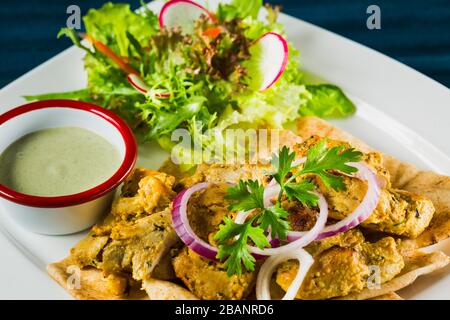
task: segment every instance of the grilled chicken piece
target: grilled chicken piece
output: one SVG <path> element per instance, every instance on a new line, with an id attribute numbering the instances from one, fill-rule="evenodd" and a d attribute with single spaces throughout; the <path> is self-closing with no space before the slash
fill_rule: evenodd
<path id="1" fill-rule="evenodd" d="M 185 178 L 181 180 L 181 184 L 186 187 L 189 187 L 198 183 L 207 181 L 213 183 L 236 183 L 240 180 L 257 180 L 261 181 L 265 179 L 265 174 L 270 174 L 272 169 L 270 165 L 236 165 L 214 164 L 200 164 L 193 175 Z"/>
<path id="2" fill-rule="evenodd" d="M 110 237 L 106 236 L 97 236 L 94 232 L 90 232 L 87 237 L 79 241 L 70 251 L 70 258 L 75 261 L 78 266 L 83 267 L 88 266 L 97 267 L 98 263 L 99 263 L 98 258 L 105 245 L 106 245 Z"/>
<path id="3" fill-rule="evenodd" d="M 110 237 L 110 242 L 104 247 L 102 255 L 102 261 L 99 267 L 107 273 L 130 272 L 135 280 L 141 280 L 150 278 L 153 270 L 160 260 L 178 240 L 178 239 L 171 225 L 172 222 L 170 209 L 162 212 L 153 214 L 147 217 L 137 220 L 135 224 L 119 223 L 113 227 Z"/>
<path id="4" fill-rule="evenodd" d="M 373 170 L 377 175 L 379 180 L 384 187 L 381 193 L 380 199 L 377 206 L 368 219 L 361 224 L 362 226 L 376 231 L 380 231 L 411 238 L 414 238 L 421 234 L 429 224 L 435 211 L 432 202 L 424 197 L 405 191 L 392 188 L 390 184 L 390 176 L 386 169 L 382 166 L 382 158 L 381 154 L 374 152 L 363 154 L 363 162 Z M 362 200 L 367 190 L 367 183 L 356 178 L 343 176 L 346 187 L 346 191 L 335 191 L 325 186 L 321 183 L 320 179 L 316 179 L 317 184 L 327 200 L 330 209 L 329 216 L 334 219 L 341 220 L 354 211 Z M 301 144 L 295 146 L 297 157 L 305 156 L 310 148 L 321 140 L 319 137 L 312 137 Z M 350 146 L 348 144 L 332 140 L 328 141 L 329 146 L 342 145 Z"/>
<path id="5" fill-rule="evenodd" d="M 225 197 L 229 185 L 221 183 L 223 184 L 213 184 L 208 187 L 202 192 L 193 195 L 188 204 L 188 218 L 190 222 L 190 225 L 196 235 L 205 241 L 213 245 L 217 245 L 213 239 L 214 236 L 219 229 L 219 225 L 223 222 L 224 217 L 230 214 L 227 208 L 230 203 Z"/>
<path id="6" fill-rule="evenodd" d="M 228 277 L 226 270 L 223 268 L 221 263 L 204 258 L 187 248 L 183 248 L 180 252 L 173 260 L 173 265 L 176 274 L 197 298 L 211 300 L 238 300 L 243 299 L 249 294 L 253 287 L 256 279 L 256 272 L 244 272 L 241 276 L 235 275 Z"/>
<path id="7" fill-rule="evenodd" d="M 385 189 L 391 187 L 390 182 L 390 175 L 388 171 L 384 168 L 383 164 L 382 154 L 375 152 L 371 152 L 367 153 L 363 153 L 362 161 L 375 172 L 380 183 Z M 317 136 L 313 136 L 296 145 L 292 149 L 295 151 L 297 159 L 306 156 L 309 150 L 323 139 L 323 138 Z M 327 139 L 327 146 L 330 147 L 340 146 L 342 145 L 346 148 L 352 147 L 351 145 L 345 142 L 335 140 Z"/>
<path id="8" fill-rule="evenodd" d="M 88 266 L 93 266 L 101 270 L 106 274 L 130 274 L 134 280 L 144 280 L 161 275 L 160 270 L 153 274 L 154 269 L 160 262 L 163 256 L 179 241 L 172 227 L 171 210 L 171 203 L 176 193 L 172 189 L 175 179 L 167 174 L 145 169 L 136 169 L 125 182 L 122 191 L 122 195 L 114 202 L 111 212 L 103 222 L 93 227 L 88 237 L 80 241 L 71 251 L 71 259 L 81 267 Z M 163 275 L 170 278 L 170 272 Z"/>
<path id="9" fill-rule="evenodd" d="M 123 186 L 121 196 L 114 203 L 112 207 L 112 215 L 128 221 L 133 218 L 138 218 L 156 212 L 164 210 L 172 201 L 176 194 L 172 189 L 175 182 L 175 178 L 167 174 L 151 170 L 143 169 L 136 169 L 130 177 L 126 181 Z"/>
<path id="10" fill-rule="evenodd" d="M 429 224 L 433 216 L 434 211 L 434 207 L 431 201 L 423 197 L 413 194 L 409 192 L 395 189 L 383 189 L 377 206 L 370 216 L 361 225 L 364 227 L 377 231 L 381 231 L 411 238 L 415 238 L 422 233 Z M 327 190 L 326 192 L 322 189 L 330 207 L 329 216 L 334 219 L 341 220 L 345 218 L 349 213 L 353 212 L 362 200 L 365 194 L 367 187 L 366 183 L 354 178 L 344 177 L 347 190 L 343 192 L 337 192 L 333 190 Z"/>
<path id="11" fill-rule="evenodd" d="M 377 152 L 363 154 L 363 162 L 374 171 L 383 187 L 378 206 L 367 220 L 361 225 L 372 230 L 385 232 L 406 237 L 414 238 L 421 234 L 429 224 L 435 211 L 432 202 L 424 197 L 405 191 L 392 188 L 390 184 L 390 176 L 388 172 L 382 165 L 382 156 Z M 182 180 L 182 184 L 188 186 L 205 181 L 213 183 L 236 183 L 240 180 L 257 179 L 265 184 L 269 181 L 272 168 L 268 165 L 246 165 L 242 166 L 210 165 L 199 165 L 194 175 Z M 343 176 L 347 190 L 338 192 L 325 187 L 320 180 L 316 179 L 320 192 L 324 194 L 329 205 L 329 215 L 331 219 L 341 220 L 354 211 L 362 200 L 367 190 L 367 183 L 356 178 Z M 299 144 L 293 146 L 298 158 L 305 156 L 310 148 L 320 141 L 320 137 L 312 137 Z M 344 145 L 349 146 L 348 144 L 338 141 L 328 140 L 329 146 Z M 305 178 L 315 179 L 314 174 Z"/>
<path id="12" fill-rule="evenodd" d="M 181 279 L 186 286 L 200 299 L 244 299 L 253 287 L 256 274 L 255 272 L 247 272 L 239 276 L 228 277 L 226 270 L 222 267 L 222 263 L 206 259 L 187 248 L 183 248 L 173 260 L 173 266 L 177 277 Z M 205 241 L 213 245 L 216 245 L 213 238 L 223 220 L 224 216 L 230 214 L 227 208 L 229 201 L 224 198 L 228 188 L 228 184 L 215 184 L 210 186 L 203 191 L 193 195 L 189 202 L 188 212 L 190 224 L 195 234 Z"/>
<path id="13" fill-rule="evenodd" d="M 314 256 L 315 261 L 308 273 L 296 297 L 299 299 L 326 299 L 337 297 L 344 296 L 352 292 L 357 292 L 371 285 L 378 285 L 390 280 L 400 273 L 404 266 L 403 258 L 397 249 L 394 238 L 386 237 L 375 243 L 362 242 L 354 246 L 334 246 Z M 282 264 L 277 271 L 276 281 L 283 290 L 287 290 L 289 286 L 292 282 L 298 270 L 298 262 L 291 260 Z"/>
<path id="14" fill-rule="evenodd" d="M 354 247 L 360 244 L 364 243 L 365 239 L 362 233 L 359 229 L 355 228 L 342 233 L 340 233 L 334 236 L 310 243 L 305 249 L 307 251 L 312 255 L 315 256 L 331 248 L 336 247 L 343 247 L 345 248 L 350 247 Z"/>

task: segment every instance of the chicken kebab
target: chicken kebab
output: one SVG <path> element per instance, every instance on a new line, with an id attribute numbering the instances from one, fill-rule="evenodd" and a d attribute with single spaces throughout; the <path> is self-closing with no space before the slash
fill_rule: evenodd
<path id="1" fill-rule="evenodd" d="M 192 174 L 180 173 L 173 164 L 163 166 L 160 171 L 136 169 L 124 184 L 120 197 L 114 202 L 110 214 L 90 231 L 89 235 L 73 248 L 68 259 L 49 265 L 49 273 L 77 299 L 132 299 L 139 298 L 162 299 L 360 299 L 384 298 L 415 280 L 420 275 L 445 266 L 450 259 L 442 252 L 422 253 L 416 249 L 432 243 L 415 239 L 434 238 L 437 242 L 448 236 L 448 196 L 431 199 L 426 180 L 423 185 L 427 193 L 413 192 L 406 183 L 404 188 L 396 181 L 402 178 L 382 153 L 364 148 L 344 135 L 310 134 L 305 127 L 298 140 L 287 141 L 272 155 L 270 163 L 249 165 L 200 164 Z M 67 268 L 74 265 L 81 269 L 81 288 L 69 288 Z M 433 174 L 441 186 L 435 192 L 448 192 L 449 178 Z"/>

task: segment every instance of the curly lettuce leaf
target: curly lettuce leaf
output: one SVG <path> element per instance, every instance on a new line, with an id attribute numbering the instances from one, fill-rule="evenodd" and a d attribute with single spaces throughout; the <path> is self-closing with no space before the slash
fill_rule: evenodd
<path id="1" fill-rule="evenodd" d="M 275 32 L 284 35 L 284 26 L 280 23 L 277 22 L 279 11 L 279 7 L 266 6 L 265 8 L 267 12 L 266 21 L 258 20 L 256 17 L 248 16 L 242 20 L 242 24 L 245 29 L 245 36 L 253 40 L 258 38 L 264 34 L 268 32 Z"/>
<path id="2" fill-rule="evenodd" d="M 224 126 L 239 125 L 246 126 L 250 125 L 254 127 L 263 126 L 270 126 L 276 128 L 280 128 L 286 123 L 295 120 L 298 116 L 299 108 L 306 103 L 305 95 L 307 94 L 304 86 L 286 83 L 278 83 L 262 93 L 258 92 L 240 95 L 236 97 L 237 103 L 239 107 L 237 111 L 229 107 L 224 113 L 220 119 L 223 123 L 220 125 Z"/>
<path id="3" fill-rule="evenodd" d="M 83 18 L 86 30 L 89 35 L 108 46 L 121 56 L 125 57 L 129 57 L 130 40 L 127 34 L 131 34 L 140 44 L 145 44 L 148 38 L 156 32 L 159 28 L 157 22 L 156 15 L 150 16 L 148 12 L 144 15 L 133 12 L 128 4 L 117 4 L 107 3 L 99 9 L 91 9 Z"/>
<path id="4" fill-rule="evenodd" d="M 58 39 L 64 36 L 68 37 L 73 43 L 74 45 L 83 50 L 87 53 L 89 54 L 93 53 L 87 47 L 82 44 L 75 30 L 70 28 L 63 28 L 58 32 L 57 37 Z"/>
<path id="5" fill-rule="evenodd" d="M 230 21 L 237 18 L 244 18 L 249 17 L 256 18 L 263 4 L 262 0 L 234 0 L 227 4 L 220 4 L 217 11 L 217 15 L 220 21 Z"/>
<path id="6" fill-rule="evenodd" d="M 151 116 L 149 122 L 149 130 L 146 136 L 150 139 L 158 138 L 159 136 L 169 134 L 175 129 L 184 121 L 190 119 L 200 112 L 206 102 L 206 98 L 199 96 L 194 96 L 181 105 L 178 106 L 175 112 L 168 110 L 158 109 L 146 104 L 143 104 L 139 106 L 144 112 L 150 112 Z"/>

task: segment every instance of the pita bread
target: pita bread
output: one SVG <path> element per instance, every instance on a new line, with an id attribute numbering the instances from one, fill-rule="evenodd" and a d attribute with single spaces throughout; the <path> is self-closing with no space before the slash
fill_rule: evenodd
<path id="1" fill-rule="evenodd" d="M 403 298 L 394 292 L 390 292 L 388 293 L 374 298 L 368 299 L 371 300 L 404 300 Z"/>
<path id="2" fill-rule="evenodd" d="M 414 166 L 410 164 L 402 162 L 388 155 L 383 155 L 384 159 L 383 164 L 390 173 L 391 177 L 391 182 L 393 187 L 422 195 L 430 199 L 433 203 L 436 210 L 429 226 L 417 239 L 404 241 L 402 246 L 411 250 L 431 245 L 450 237 L 450 177 L 437 174 L 433 172 L 420 170 Z M 325 121 L 315 117 L 305 117 L 298 120 L 297 125 L 297 132 L 302 138 L 306 139 L 313 135 L 326 136 L 338 140 L 345 141 L 364 152 L 372 151 L 376 151 L 365 143 L 342 130 L 333 126 Z"/>
<path id="3" fill-rule="evenodd" d="M 154 279 L 153 279 L 143 281 L 142 287 L 147 293 L 150 300 L 198 300 L 198 298 L 188 290 L 172 282 Z"/>
<path id="4" fill-rule="evenodd" d="M 395 278 L 384 284 L 378 289 L 365 289 L 358 293 L 347 295 L 348 296 L 338 298 L 338 300 L 365 300 L 381 296 L 401 289 L 413 283 L 419 276 L 427 274 L 444 267 L 450 262 L 450 258 L 445 254 L 441 252 L 435 252 L 427 254 L 418 252 L 410 257 L 405 257 L 405 266 L 401 273 Z"/>
<path id="5" fill-rule="evenodd" d="M 115 276 L 105 277 L 101 270 L 93 268 L 73 269 L 69 268 L 75 265 L 68 259 L 48 265 L 47 270 L 52 278 L 76 299 L 83 300 L 145 300 L 149 299 L 154 300 L 196 300 L 197 298 L 190 292 L 186 289 L 172 282 L 162 280 L 150 279 L 142 282 L 142 291 L 138 282 L 130 286 L 127 277 Z"/>
<path id="6" fill-rule="evenodd" d="M 147 299 L 147 295 L 137 286 L 129 287 L 127 278 L 119 276 L 111 276 L 105 277 L 100 269 L 88 268 L 79 269 L 70 259 L 66 259 L 60 262 L 49 264 L 47 268 L 48 273 L 55 281 L 75 298 L 81 300 L 138 300 Z M 70 268 L 75 265 L 75 269 Z"/>

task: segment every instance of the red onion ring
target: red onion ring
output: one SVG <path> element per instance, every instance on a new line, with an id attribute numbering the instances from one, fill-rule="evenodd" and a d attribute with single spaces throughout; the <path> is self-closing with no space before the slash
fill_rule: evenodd
<path id="1" fill-rule="evenodd" d="M 295 249 L 301 248 L 305 246 L 314 241 L 324 228 L 327 220 L 328 214 L 328 205 L 323 195 L 318 193 L 319 200 L 318 205 L 320 210 L 319 215 L 315 224 L 312 229 L 308 231 L 301 237 L 287 244 L 274 248 L 270 248 L 260 249 L 253 246 L 249 246 L 249 251 L 254 254 L 265 256 L 269 256 L 276 255 L 288 252 Z"/>
<path id="2" fill-rule="evenodd" d="M 197 184 L 192 187 L 180 192 L 174 200 L 173 204 L 172 215 L 173 225 L 177 234 L 183 242 L 195 252 L 209 259 L 216 259 L 217 252 L 217 248 L 212 246 L 198 237 L 194 232 L 190 226 L 187 215 L 187 206 L 189 198 L 196 192 L 204 189 L 210 184 L 206 182 Z M 314 227 L 300 238 L 280 247 L 278 239 L 271 239 L 270 241 L 272 248 L 259 249 L 253 246 L 249 246 L 249 250 L 255 258 L 260 259 L 264 257 L 284 253 L 294 249 L 303 247 L 315 240 L 323 229 L 327 220 L 328 212 L 328 206 L 324 197 L 319 193 L 319 207 L 320 209 L 319 216 Z M 235 223 L 244 223 L 251 211 L 240 212 L 235 219 Z"/>
<path id="3" fill-rule="evenodd" d="M 204 241 L 197 236 L 192 229 L 189 223 L 187 215 L 187 207 L 189 199 L 194 193 L 202 190 L 208 187 L 209 183 L 203 182 L 184 190 L 177 195 L 173 201 L 172 216 L 172 220 L 175 231 L 184 244 L 188 246 L 192 250 L 198 254 L 211 260 L 216 259 L 217 252 L 217 248 Z"/>
<path id="4" fill-rule="evenodd" d="M 299 248 L 274 256 L 269 257 L 263 264 L 258 274 L 256 285 L 256 296 L 258 300 L 271 300 L 270 289 L 270 284 L 273 273 L 281 262 L 291 259 L 297 259 L 299 262 L 299 268 L 295 278 L 292 282 L 282 300 L 293 300 L 296 296 L 307 273 L 314 262 L 314 261 L 310 254 L 303 249 Z"/>
<path id="5" fill-rule="evenodd" d="M 344 219 L 332 225 L 326 226 L 318 236 L 316 240 L 320 240 L 329 237 L 345 232 L 357 226 L 362 222 L 367 219 L 377 206 L 381 192 L 381 189 L 376 174 L 368 167 L 360 163 L 356 163 L 352 162 L 347 164 L 356 168 L 359 170 L 351 176 L 353 176 L 368 183 L 368 189 L 363 199 L 354 211 Z M 290 231 L 287 237 L 289 241 L 295 241 L 300 238 L 305 236 L 308 232 L 302 232 Z"/>
<path id="6" fill-rule="evenodd" d="M 253 246 L 249 246 L 250 252 L 257 258 L 285 253 L 295 249 L 302 248 L 315 240 L 319 240 L 328 237 L 344 232 L 355 227 L 370 216 L 377 205 L 381 191 L 376 175 L 365 165 L 358 163 L 348 163 L 359 170 L 354 176 L 360 179 L 368 182 L 368 189 L 363 199 L 354 212 L 336 224 L 325 227 L 328 215 L 328 205 L 322 194 L 318 194 L 319 198 L 318 206 L 320 210 L 315 226 L 310 230 L 305 232 L 289 231 L 286 239 L 291 242 L 280 247 L 277 239 L 271 239 L 272 248 L 259 249 Z M 217 248 L 212 246 L 198 237 L 193 231 L 189 224 L 187 216 L 187 204 L 190 197 L 196 192 L 202 190 L 210 184 L 205 182 L 198 184 L 179 193 L 173 203 L 172 216 L 175 230 L 180 239 L 195 252 L 209 259 L 215 259 L 217 254 Z M 271 182 L 264 191 L 264 206 L 271 206 L 270 199 L 280 192 L 280 187 L 278 183 Z M 246 212 L 239 212 L 235 221 L 237 223 L 244 223 L 251 211 Z M 305 161 L 305 157 L 294 162 L 294 164 L 299 164 Z"/>
<path id="7" fill-rule="evenodd" d="M 187 205 L 190 198 L 194 193 L 202 190 L 208 187 L 210 183 L 203 182 L 184 190 L 177 195 L 173 201 L 172 216 L 172 221 L 175 231 L 184 244 L 199 255 L 212 260 L 217 260 L 216 256 L 218 251 L 217 247 L 214 247 L 197 236 L 192 229 L 189 223 L 187 215 Z M 243 212 L 238 213 L 236 223 L 243 224 L 251 211 Z M 277 246 L 280 242 L 276 239 L 272 239 L 270 242 L 272 246 Z M 252 254 L 256 259 L 260 259 L 264 258 L 264 255 Z"/>
<path id="8" fill-rule="evenodd" d="M 240 211 L 236 216 L 234 220 L 235 223 L 240 224 L 244 224 L 245 221 L 252 211 Z"/>

